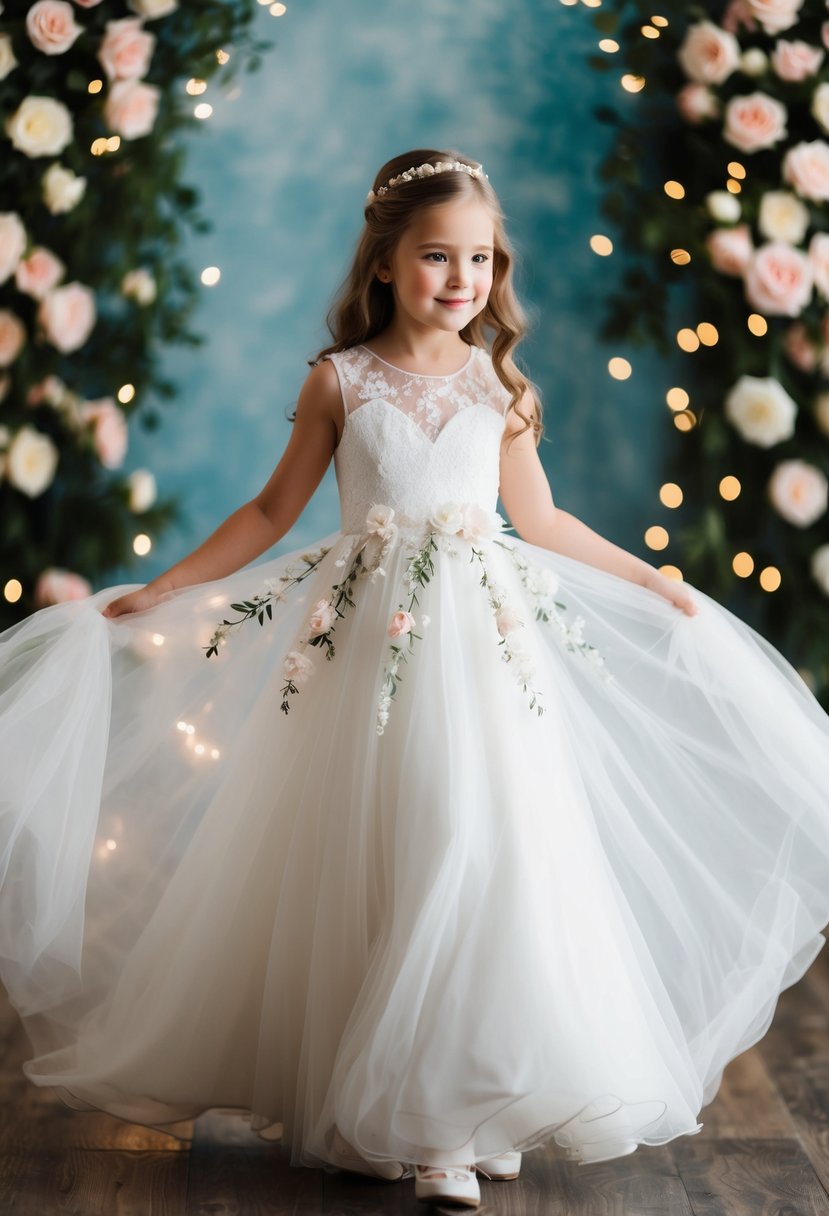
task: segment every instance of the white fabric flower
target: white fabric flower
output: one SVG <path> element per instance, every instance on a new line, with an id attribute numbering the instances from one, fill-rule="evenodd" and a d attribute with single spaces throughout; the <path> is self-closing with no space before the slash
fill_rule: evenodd
<path id="1" fill-rule="evenodd" d="M 458 533 L 464 522 L 463 512 L 459 504 L 452 502 L 447 502 L 440 505 L 430 517 L 429 522 L 437 531 L 445 535 L 454 535 Z"/>
<path id="2" fill-rule="evenodd" d="M 306 682 L 313 670 L 313 661 L 304 654 L 295 650 L 288 652 L 283 661 L 283 674 L 284 678 L 298 684 Z"/>

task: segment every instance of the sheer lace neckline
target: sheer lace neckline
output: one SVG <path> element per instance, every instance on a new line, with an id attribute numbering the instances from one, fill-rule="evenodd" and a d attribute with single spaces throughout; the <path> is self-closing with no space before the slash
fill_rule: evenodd
<path id="1" fill-rule="evenodd" d="M 394 370 L 405 375 L 409 375 L 418 379 L 435 380 L 450 380 L 469 369 L 475 354 L 476 349 L 475 345 L 470 345 L 468 357 L 463 366 L 452 373 L 441 375 L 431 375 L 407 370 L 389 362 L 361 343 L 359 348 Z"/>

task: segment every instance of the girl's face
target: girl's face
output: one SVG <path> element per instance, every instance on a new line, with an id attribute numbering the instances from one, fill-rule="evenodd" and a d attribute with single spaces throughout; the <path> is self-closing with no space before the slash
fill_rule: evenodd
<path id="1" fill-rule="evenodd" d="M 426 327 L 457 333 L 485 308 L 493 280 L 494 225 L 488 209 L 475 199 L 424 207 L 413 219 L 395 248 L 391 263 L 378 268 L 378 277 L 385 282 L 391 282 L 395 296 L 397 319 L 406 319 L 417 328 Z"/>

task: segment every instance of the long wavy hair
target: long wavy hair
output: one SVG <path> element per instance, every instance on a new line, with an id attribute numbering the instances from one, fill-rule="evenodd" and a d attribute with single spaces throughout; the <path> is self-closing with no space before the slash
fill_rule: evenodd
<path id="1" fill-rule="evenodd" d="M 463 342 L 489 349 L 497 378 L 513 394 L 508 409 L 514 409 L 525 425 L 512 439 L 532 428 L 537 446 L 543 433 L 541 396 L 537 386 L 518 369 L 511 354 L 528 331 L 528 321 L 515 293 L 512 280 L 515 254 L 504 228 L 505 218 L 498 199 L 488 179 L 461 172 L 444 172 L 400 183 L 364 206 L 365 223 L 349 270 L 325 318 L 333 341 L 309 361 L 313 367 L 326 355 L 360 345 L 383 331 L 392 320 L 394 309 L 393 285 L 379 281 L 376 272 L 379 265 L 390 261 L 399 240 L 420 208 L 476 198 L 488 208 L 494 226 L 493 283 L 485 308 L 458 332 Z M 427 163 L 458 160 L 478 168 L 480 164 L 453 150 L 415 149 L 389 160 L 379 170 L 372 185 L 374 191 L 410 168 Z M 535 417 L 527 417 L 518 406 L 527 388 L 535 401 Z M 489 331 L 493 332 L 491 347 L 486 338 Z"/>

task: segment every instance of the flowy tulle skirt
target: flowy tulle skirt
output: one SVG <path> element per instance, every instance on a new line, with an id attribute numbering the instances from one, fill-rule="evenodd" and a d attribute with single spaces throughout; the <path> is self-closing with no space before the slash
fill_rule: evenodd
<path id="1" fill-rule="evenodd" d="M 24 1072 L 76 1109 L 97 1109 L 188 1138 L 188 1121 L 210 1107 L 237 1109 L 264 1139 L 281 1139 L 294 1164 L 332 1168 L 334 1127 L 368 1160 L 470 1160 L 553 1141 L 582 1164 L 700 1131 L 699 1110 L 716 1095 L 726 1063 L 765 1034 L 780 992 L 800 978 L 822 947 L 829 914 L 829 719 L 792 666 L 759 634 L 693 586 L 696 617 L 638 585 L 512 537 L 488 546 L 488 570 L 518 615 L 531 678 L 504 657 L 501 634 L 470 546 L 438 551 L 414 613 L 418 629 L 381 723 L 392 615 L 410 604 L 401 589 L 407 554 L 402 541 L 386 557 L 383 577 L 356 579 L 329 658 L 318 648 L 312 673 L 286 697 L 284 666 L 312 606 L 340 580 L 349 538 L 337 531 L 318 542 L 327 552 L 303 581 L 278 584 L 303 563 L 300 549 L 211 583 L 178 590 L 147 611 L 109 621 L 100 610 L 132 583 L 39 611 L 0 636 L 0 975 L 34 1045 Z M 291 588 L 267 615 L 232 630 L 208 657 L 215 628 L 267 582 Z M 537 588 L 554 589 L 558 616 L 538 612 Z"/>

